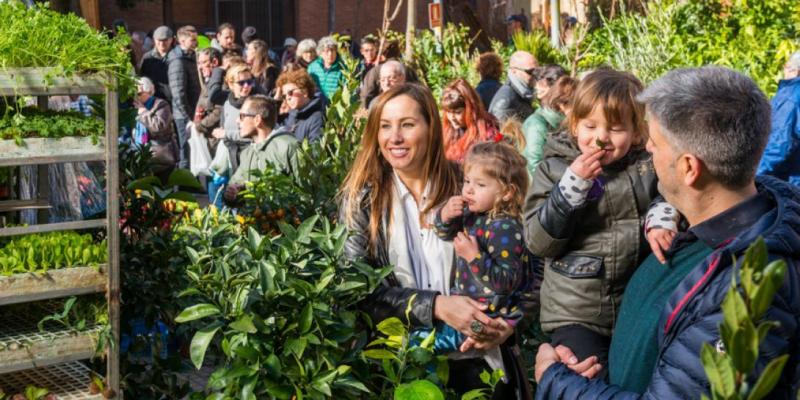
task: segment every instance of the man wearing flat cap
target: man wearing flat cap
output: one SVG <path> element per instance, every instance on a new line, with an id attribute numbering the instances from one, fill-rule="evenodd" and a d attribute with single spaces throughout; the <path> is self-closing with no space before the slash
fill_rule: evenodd
<path id="1" fill-rule="evenodd" d="M 173 32 L 168 26 L 160 26 L 153 32 L 154 48 L 143 56 L 140 72 L 142 76 L 147 77 L 155 84 L 156 89 L 155 96 L 171 103 L 171 92 L 169 86 L 168 75 L 167 56 L 173 46 Z"/>

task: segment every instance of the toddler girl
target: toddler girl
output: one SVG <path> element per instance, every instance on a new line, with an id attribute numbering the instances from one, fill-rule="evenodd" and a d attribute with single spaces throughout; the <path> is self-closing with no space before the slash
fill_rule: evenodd
<path id="1" fill-rule="evenodd" d="M 527 253 L 522 235 L 522 225 L 520 221 L 521 205 L 529 183 L 526 167 L 526 161 L 515 148 L 504 142 L 485 142 L 473 145 L 467 153 L 464 163 L 464 183 L 461 196 L 451 197 L 437 215 L 434 226 L 438 235 L 447 240 L 453 240 L 457 261 L 454 286 L 449 294 L 468 296 L 488 305 L 487 314 L 491 317 L 502 317 L 513 327 L 523 315 L 520 303 L 524 301 L 521 285 L 531 281 Z M 438 354 L 456 352 L 465 340 L 464 335 L 444 323 L 436 326 L 434 350 Z M 471 329 L 476 333 L 480 333 L 481 327 L 479 323 Z M 426 333 L 418 332 L 424 337 Z"/>
<path id="2" fill-rule="evenodd" d="M 649 245 L 643 234 L 648 210 L 657 195 L 657 180 L 650 156 L 645 150 L 646 132 L 643 107 L 635 99 L 643 86 L 632 74 L 610 70 L 598 70 L 587 76 L 577 87 L 571 105 L 565 131 L 551 135 L 545 145 L 544 158 L 535 171 L 525 205 L 525 230 L 528 247 L 534 255 L 544 258 L 544 278 L 541 288 L 541 324 L 544 332 L 550 334 L 554 346 L 562 344 L 570 348 L 580 360 L 596 355 L 602 365 L 606 363 L 611 336 L 624 289 L 635 268 L 645 259 Z M 665 217 L 653 233 L 671 239 L 670 229 L 675 230 L 674 214 Z M 653 210 L 665 209 L 664 205 L 653 202 Z"/>

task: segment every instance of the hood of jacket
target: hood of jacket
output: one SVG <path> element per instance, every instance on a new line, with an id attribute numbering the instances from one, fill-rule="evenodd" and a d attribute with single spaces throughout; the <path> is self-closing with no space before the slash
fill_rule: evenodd
<path id="1" fill-rule="evenodd" d="M 580 151 L 570 134 L 566 130 L 562 130 L 549 135 L 545 143 L 543 154 L 543 158 L 556 157 L 564 158 L 567 162 L 571 162 L 580 155 Z"/>
<path id="2" fill-rule="evenodd" d="M 734 254 L 743 251 L 760 236 L 762 236 L 771 254 L 783 255 L 787 258 L 797 258 L 797 254 L 800 254 L 800 189 L 795 186 L 784 181 L 770 176 L 757 176 L 756 181 L 756 186 L 759 193 L 766 193 L 775 203 L 775 218 L 763 218 L 749 229 L 741 234 L 729 244 L 729 248 Z"/>

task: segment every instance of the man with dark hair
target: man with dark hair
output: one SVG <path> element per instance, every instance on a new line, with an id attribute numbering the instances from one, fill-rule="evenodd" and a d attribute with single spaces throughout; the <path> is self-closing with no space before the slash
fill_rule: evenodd
<path id="1" fill-rule="evenodd" d="M 709 381 L 700 359 L 700 350 L 706 342 L 722 354 L 730 344 L 723 341 L 719 326 L 723 318 L 721 305 L 739 272 L 745 250 L 760 237 L 764 239 L 770 260 L 784 259 L 787 264 L 785 279 L 766 311 L 765 318 L 779 323 L 780 328 L 768 330 L 761 342 L 754 370 L 761 374 L 768 363 L 787 353 L 789 359 L 773 390 L 765 397 L 773 399 L 794 399 L 799 384 L 800 340 L 800 235 L 800 192 L 790 184 L 771 177 L 756 177 L 756 170 L 769 135 L 770 107 L 765 96 L 754 82 L 743 74 L 719 66 L 673 70 L 651 84 L 637 99 L 647 107 L 649 130 L 648 150 L 652 155 L 660 192 L 685 220 L 689 228 L 675 237 L 666 253 L 666 266 L 652 254 L 636 270 L 625 290 L 609 353 L 609 383 L 599 379 L 586 380 L 600 371 L 593 356 L 579 363 L 570 349 L 560 346 L 554 349 L 547 343 L 540 347 L 536 361 L 537 399 L 695 399 L 708 394 Z M 659 221 L 649 221 L 647 228 L 655 228 Z"/>
<path id="2" fill-rule="evenodd" d="M 254 95 L 247 98 L 243 104 L 239 116 L 240 134 L 242 138 L 251 138 L 254 142 L 242 151 L 238 167 L 231 178 L 230 183 L 225 192 L 224 197 L 227 202 L 231 204 L 235 203 L 237 195 L 244 187 L 245 183 L 254 179 L 253 172 L 264 170 L 268 165 L 285 174 L 289 175 L 298 173 L 297 154 L 298 143 L 291 132 L 281 129 L 273 130 L 277 117 L 277 109 L 274 101 L 263 95 Z"/>
<path id="3" fill-rule="evenodd" d="M 362 59 L 359 68 L 359 76 L 362 78 L 374 67 L 378 60 L 378 53 L 379 42 L 375 36 L 367 35 L 361 39 L 360 46 L 360 52 Z"/>
<path id="4" fill-rule="evenodd" d="M 238 50 L 238 47 L 235 41 L 235 28 L 232 24 L 228 23 L 223 23 L 218 27 L 216 35 L 212 42 L 211 46 L 215 48 L 221 52 L 228 50 Z"/>
<path id="5" fill-rule="evenodd" d="M 189 156 L 188 135 L 185 131 L 188 123 L 194 115 L 201 89 L 195 56 L 195 50 L 197 46 L 197 30 L 192 26 L 186 25 L 177 31 L 178 45 L 170 53 L 168 57 L 168 73 L 172 99 L 172 111 L 178 133 L 178 139 L 179 155 L 178 168 L 189 168 Z"/>
<path id="6" fill-rule="evenodd" d="M 169 83 L 167 59 L 173 45 L 173 32 L 168 26 L 160 26 L 153 32 L 154 48 L 145 54 L 142 60 L 140 72 L 142 76 L 147 77 L 154 82 L 156 89 L 155 96 L 170 102 L 172 98 Z"/>
<path id="7" fill-rule="evenodd" d="M 200 74 L 201 84 L 201 92 L 195 112 L 194 121 L 198 132 L 206 136 L 212 144 L 211 146 L 212 150 L 216 147 L 216 140 L 211 134 L 213 130 L 219 126 L 221 111 L 221 106 L 213 104 L 209 99 L 208 90 L 208 83 L 215 68 L 221 66 L 221 56 L 219 51 L 210 47 L 199 50 L 197 54 L 197 61 Z"/>

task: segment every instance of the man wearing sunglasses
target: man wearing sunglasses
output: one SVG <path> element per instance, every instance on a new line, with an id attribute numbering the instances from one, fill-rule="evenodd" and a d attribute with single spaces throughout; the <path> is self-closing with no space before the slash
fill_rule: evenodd
<path id="1" fill-rule="evenodd" d="M 511 117 L 515 118 L 521 122 L 534 112 L 532 101 L 534 97 L 534 77 L 536 69 L 538 65 L 537 61 L 533 55 L 524 51 L 516 51 L 509 59 L 508 82 L 499 89 L 492 101 L 489 107 L 488 111 L 498 119 L 501 123 Z"/>
<path id="2" fill-rule="evenodd" d="M 277 109 L 274 101 L 263 95 L 254 95 L 247 98 L 241 108 L 238 121 L 241 137 L 252 139 L 252 143 L 242 151 L 238 167 L 231 178 L 230 182 L 224 193 L 224 198 L 228 204 L 235 205 L 238 194 L 244 187 L 245 183 L 255 178 L 253 174 L 256 171 L 262 171 L 269 165 L 276 170 L 288 175 L 297 173 L 297 154 L 298 143 L 291 132 L 281 129 L 273 130 L 276 123 Z"/>

